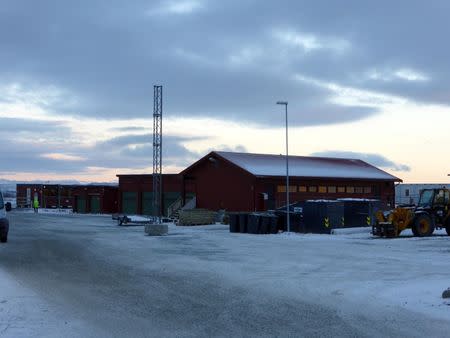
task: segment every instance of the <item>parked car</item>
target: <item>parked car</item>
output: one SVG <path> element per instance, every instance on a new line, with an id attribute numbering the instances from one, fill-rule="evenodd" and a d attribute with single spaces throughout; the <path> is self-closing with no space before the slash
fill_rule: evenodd
<path id="1" fill-rule="evenodd" d="M 9 203 L 4 204 L 4 200 L 1 191 L 0 193 L 0 242 L 4 243 L 7 242 L 9 227 L 9 222 L 6 216 L 6 212 L 11 210 L 11 204 Z"/>

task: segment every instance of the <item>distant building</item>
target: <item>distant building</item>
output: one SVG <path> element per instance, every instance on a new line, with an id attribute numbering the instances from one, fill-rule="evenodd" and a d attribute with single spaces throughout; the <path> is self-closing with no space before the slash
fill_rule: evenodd
<path id="1" fill-rule="evenodd" d="M 131 215 L 133 214 L 154 215 L 153 204 L 153 175 L 149 174 L 144 174 L 122 175 L 117 175 L 119 182 L 119 212 Z M 194 191 L 188 186 L 183 185 L 182 175 L 177 174 L 162 174 L 162 214 L 165 216 L 171 216 L 176 210 L 172 210 L 175 205 L 181 206 L 188 200 L 194 196 Z"/>
<path id="2" fill-rule="evenodd" d="M 196 162 L 181 172 L 183 179 L 183 186 L 189 186 L 195 192 L 197 207 L 215 210 L 224 209 L 231 211 L 260 211 L 277 208 L 286 204 L 286 188 L 285 184 L 286 166 L 286 158 L 282 155 L 276 155 L 241 153 L 213 151 Z M 359 159 L 324 158 L 319 157 L 289 156 L 290 188 L 290 202 L 303 201 L 311 199 L 361 198 L 378 199 L 386 206 L 393 206 L 395 199 L 395 183 L 402 180 Z"/>
<path id="3" fill-rule="evenodd" d="M 73 209 L 74 212 L 83 213 L 116 213 L 118 210 L 118 187 L 113 185 L 70 185 L 48 184 L 17 184 L 16 190 L 17 192 L 16 202 L 18 208 L 26 208 L 32 206 L 32 201 L 37 199 L 41 208 L 62 208 Z"/>
<path id="4" fill-rule="evenodd" d="M 395 205 L 415 205 L 418 203 L 421 191 L 425 189 L 436 189 L 444 187 L 450 188 L 450 183 L 444 184 L 400 184 L 396 185 L 395 190 Z"/>

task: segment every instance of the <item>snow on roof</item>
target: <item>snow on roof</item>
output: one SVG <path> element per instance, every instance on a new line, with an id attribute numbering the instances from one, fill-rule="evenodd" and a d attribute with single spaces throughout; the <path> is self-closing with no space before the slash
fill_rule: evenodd
<path id="1" fill-rule="evenodd" d="M 297 177 L 320 178 L 359 179 L 385 180 L 394 181 L 401 181 L 400 179 L 361 160 L 353 159 L 297 156 L 289 156 L 289 175 Z M 245 170 L 256 176 L 285 176 L 286 172 L 286 157 L 282 155 L 254 154 L 248 153 L 226 152 L 218 151 L 213 152 Z"/>

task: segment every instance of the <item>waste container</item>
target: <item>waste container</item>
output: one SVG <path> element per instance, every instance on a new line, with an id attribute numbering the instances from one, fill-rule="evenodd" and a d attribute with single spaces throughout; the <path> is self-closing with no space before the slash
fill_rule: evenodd
<path id="1" fill-rule="evenodd" d="M 290 226 L 290 231 L 293 232 L 304 232 L 303 215 L 303 213 L 297 212 L 290 212 L 289 214 Z M 284 210 L 277 210 L 275 214 L 277 217 L 278 230 L 285 231 L 287 231 L 287 220 L 286 211 Z"/>
<path id="2" fill-rule="evenodd" d="M 269 234 L 270 224 L 271 220 L 271 216 L 266 214 L 262 214 L 258 217 L 260 217 L 260 225 L 258 233 L 261 234 Z"/>
<path id="3" fill-rule="evenodd" d="M 343 198 L 338 200 L 344 203 L 344 227 L 362 227 L 366 226 L 369 227 L 375 224 L 375 213 L 381 209 L 381 201 L 374 199 L 359 199 Z"/>
<path id="4" fill-rule="evenodd" d="M 240 229 L 240 222 L 239 224 L 240 219 L 239 214 L 234 213 L 230 213 L 232 214 L 229 214 L 230 226 L 230 232 L 233 233 L 238 233 Z"/>
<path id="5" fill-rule="evenodd" d="M 258 234 L 260 231 L 260 222 L 261 218 L 259 214 L 253 213 L 254 214 L 249 214 L 248 217 L 247 229 L 249 234 Z"/>
<path id="6" fill-rule="evenodd" d="M 239 232 L 242 233 L 247 233 L 248 231 L 247 227 L 248 221 L 248 213 L 240 213 L 239 215 L 238 213 L 239 221 Z"/>
<path id="7" fill-rule="evenodd" d="M 269 224 L 268 233 L 271 234 L 277 234 L 278 232 L 278 217 L 274 214 L 268 214 L 267 216 L 269 220 Z"/>
<path id="8" fill-rule="evenodd" d="M 318 233 L 330 234 L 332 229 L 343 227 L 344 217 L 344 206 L 343 202 L 332 200 L 310 200 L 305 203 L 303 215 L 304 216 L 305 232 Z"/>

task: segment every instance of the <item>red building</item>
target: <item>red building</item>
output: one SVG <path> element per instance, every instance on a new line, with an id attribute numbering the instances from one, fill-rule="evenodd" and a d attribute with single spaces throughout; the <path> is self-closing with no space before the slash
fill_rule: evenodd
<path id="1" fill-rule="evenodd" d="M 213 151 L 196 162 L 181 172 L 183 179 L 183 191 L 188 187 L 195 194 L 197 207 L 214 210 L 223 209 L 230 211 L 261 211 L 276 208 L 286 204 L 286 158 L 282 155 L 274 155 L 222 152 Z M 395 198 L 395 182 L 401 182 L 400 179 L 363 161 L 355 159 L 345 159 L 313 157 L 289 156 L 290 184 L 290 202 L 312 199 L 363 198 L 378 199 L 387 205 L 393 206 Z"/>
<path id="2" fill-rule="evenodd" d="M 65 208 L 72 209 L 76 212 L 81 213 L 116 213 L 118 210 L 118 187 L 107 185 L 69 185 L 47 184 L 17 184 L 17 208 L 32 207 L 32 201 L 37 199 L 41 208 Z"/>
<path id="3" fill-rule="evenodd" d="M 125 214 L 142 214 L 149 215 L 153 214 L 153 175 L 149 174 L 143 175 L 116 175 L 119 179 L 119 211 Z M 164 174 L 162 177 L 162 207 L 163 215 L 167 216 L 172 213 L 171 208 L 176 204 L 182 206 L 184 196 L 188 199 L 192 197 L 192 190 L 189 186 L 185 187 L 183 184 L 182 176 L 178 174 Z"/>

